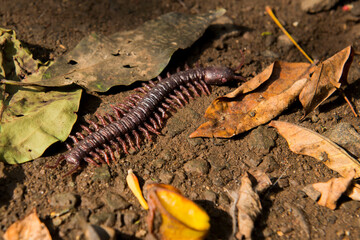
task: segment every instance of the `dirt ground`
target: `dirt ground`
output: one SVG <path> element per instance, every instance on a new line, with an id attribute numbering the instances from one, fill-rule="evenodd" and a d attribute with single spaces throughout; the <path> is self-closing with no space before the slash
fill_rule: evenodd
<path id="1" fill-rule="evenodd" d="M 84 239 L 84 231 L 81 227 L 80 218 L 97 225 L 104 224 L 117 230 L 118 239 L 143 239 L 147 237 L 146 213 L 126 186 L 125 177 L 128 169 L 132 168 L 140 178 L 141 184 L 151 181 L 167 183 L 179 189 L 184 195 L 200 204 L 210 214 L 212 227 L 208 239 L 228 239 L 232 232 L 232 223 L 229 211 L 231 201 L 226 191 L 238 189 L 242 173 L 251 167 L 257 167 L 266 171 L 274 182 L 280 178 L 261 199 L 264 209 L 255 222 L 254 239 L 360 239 L 360 203 L 343 198 L 338 208 L 334 211 L 318 205 L 301 190 L 308 184 L 328 180 L 339 175 L 312 158 L 291 153 L 285 140 L 273 128 L 261 127 L 230 139 L 189 139 L 189 135 L 205 120 L 202 116 L 213 99 L 231 91 L 233 87 L 213 87 L 212 95 L 197 98 L 171 116 L 162 130 L 162 136 L 155 137 L 152 143 L 143 143 L 139 151 L 122 157 L 109 168 L 97 168 L 83 163 L 81 171 L 69 177 L 61 178 L 70 168 L 65 163 L 55 170 L 44 167 L 46 163 L 55 161 L 66 148 L 59 142 L 46 151 L 45 156 L 21 165 L 4 165 L 0 180 L 0 238 L 12 223 L 25 216 L 35 208 L 55 239 Z M 226 16 L 234 23 L 222 31 L 236 33 L 220 40 L 218 29 L 210 27 L 192 47 L 175 53 L 166 71 L 174 72 L 177 67 L 186 64 L 220 65 L 234 67 L 241 61 L 239 49 L 245 49 L 245 64 L 240 71 L 243 76 L 249 79 L 261 71 L 275 60 L 295 62 L 306 62 L 305 58 L 294 47 L 282 44 L 278 38 L 282 34 L 265 12 L 265 5 L 271 6 L 280 20 L 310 56 L 314 59 L 325 59 L 349 45 L 360 51 L 360 20 L 342 9 L 343 2 L 330 10 L 314 14 L 308 14 L 300 9 L 300 1 L 282 0 L 249 0 L 186 0 L 182 1 L 168 0 L 129 1 L 119 0 L 96 1 L 44 0 L 35 1 L 21 0 L 0 0 L 0 26 L 15 30 L 19 39 L 27 45 L 37 58 L 44 60 L 53 59 L 71 50 L 84 37 L 94 31 L 106 35 L 120 31 L 133 29 L 145 22 L 168 12 L 199 13 L 222 7 L 227 10 Z M 359 119 L 354 117 L 343 98 L 336 92 L 329 100 L 302 122 L 298 121 L 303 114 L 300 103 L 295 103 L 277 119 L 299 124 L 323 134 L 341 123 L 350 123 L 359 131 Z M 94 114 L 109 111 L 109 103 L 120 102 L 135 86 L 125 88 L 116 87 L 104 94 L 84 94 L 80 105 L 79 118 L 74 127 L 74 132 L 80 129 L 79 125 Z M 350 85 L 344 92 L 360 110 L 359 81 L 360 77 L 360 58 L 356 56 L 349 72 Z M 62 199 L 72 199 L 73 207 L 59 217 L 52 217 L 54 197 Z M 258 133 L 267 136 L 275 143 L 267 147 L 257 143 L 265 140 L 257 139 Z M 119 207 L 120 202 L 127 206 Z M 268 31 L 271 35 L 261 34 Z"/>

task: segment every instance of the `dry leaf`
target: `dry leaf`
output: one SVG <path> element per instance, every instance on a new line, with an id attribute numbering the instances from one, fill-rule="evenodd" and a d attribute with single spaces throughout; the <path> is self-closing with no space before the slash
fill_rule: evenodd
<path id="1" fill-rule="evenodd" d="M 255 178 L 257 183 L 256 184 L 254 189 L 257 193 L 261 193 L 268 189 L 272 184 L 272 183 L 269 177 L 264 171 L 257 169 L 249 169 L 249 173 Z"/>
<path id="2" fill-rule="evenodd" d="M 319 205 L 327 207 L 333 210 L 336 208 L 336 204 L 338 200 L 345 191 L 347 190 L 351 183 L 355 175 L 355 171 L 351 171 L 346 175 L 349 175 L 345 178 L 342 177 L 338 178 L 333 178 L 327 182 L 325 183 L 317 183 L 313 184 L 313 188 L 321 193 L 321 196 L 318 202 Z"/>
<path id="3" fill-rule="evenodd" d="M 251 234 L 254 227 L 254 222 L 259 213 L 261 212 L 262 208 L 259 196 L 253 189 L 251 181 L 247 173 L 241 178 L 241 185 L 238 191 L 239 197 L 237 202 L 238 216 L 238 232 L 236 235 L 237 239 L 251 239 Z"/>
<path id="4" fill-rule="evenodd" d="M 104 92 L 113 86 L 120 85 L 129 85 L 135 81 L 148 80 L 153 78 L 159 75 L 168 63 L 172 54 L 179 48 L 184 49 L 193 44 L 205 31 L 212 21 L 226 12 L 223 8 L 217 10 L 208 12 L 203 14 L 189 15 L 178 13 L 168 13 L 157 18 L 146 22 L 144 24 L 133 30 L 115 33 L 110 36 L 104 36 L 99 34 L 93 33 L 81 40 L 77 46 L 71 51 L 55 60 L 54 64 L 46 71 L 41 80 L 35 82 L 31 79 L 27 79 L 28 82 L 43 86 L 62 86 L 74 83 L 79 85 L 90 91 Z"/>
<path id="5" fill-rule="evenodd" d="M 347 177 L 350 171 L 354 169 L 356 173 L 355 174 L 355 178 L 360 177 L 360 161 L 352 157 L 343 149 L 334 143 L 329 139 L 315 132 L 300 126 L 294 124 L 281 121 L 271 121 L 269 126 L 275 127 L 280 134 L 287 140 L 290 150 L 298 154 L 307 155 L 313 157 L 322 162 L 327 166 L 333 170 L 337 172 L 344 177 Z"/>
<path id="6" fill-rule="evenodd" d="M 305 116 L 309 113 L 315 109 L 324 101 L 335 91 L 340 88 L 341 84 L 345 84 L 347 79 L 347 75 L 354 55 L 353 50 L 351 46 L 349 46 L 323 62 L 318 65 L 311 78 L 307 83 L 304 88 L 301 92 L 299 98 L 305 110 Z"/>
<path id="7" fill-rule="evenodd" d="M 298 63 L 274 62 L 274 63 L 252 79 L 244 84 L 234 91 L 223 97 L 215 99 L 206 111 L 205 116 L 209 121 L 203 124 L 194 132 L 190 136 L 191 138 L 196 137 L 217 137 L 228 138 L 240 133 L 244 132 L 269 121 L 286 109 L 297 97 L 304 86 L 311 71 L 309 63 Z"/>
<path id="8" fill-rule="evenodd" d="M 210 219 L 206 212 L 200 207 L 190 200 L 181 195 L 177 189 L 169 185 L 161 184 L 149 184 L 146 188 L 148 193 L 147 194 L 149 209 L 149 213 L 147 221 L 149 230 L 150 233 L 163 240 L 172 239 L 178 239 L 200 240 L 205 238 L 210 228 Z"/>
<path id="9" fill-rule="evenodd" d="M 37 215 L 36 210 L 35 208 L 32 213 L 25 217 L 25 218 L 14 223 L 8 228 L 4 235 L 4 239 L 7 240 L 24 240 L 22 239 L 31 240 L 50 240 L 52 239 L 50 234 L 44 223 L 41 222 Z"/>
<path id="10" fill-rule="evenodd" d="M 345 194 L 350 198 L 357 201 L 360 201 L 360 184 L 354 183 L 352 183 L 347 190 Z"/>

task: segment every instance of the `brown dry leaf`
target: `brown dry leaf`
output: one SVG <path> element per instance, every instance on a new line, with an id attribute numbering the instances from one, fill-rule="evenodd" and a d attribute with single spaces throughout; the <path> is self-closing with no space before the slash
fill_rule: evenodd
<path id="1" fill-rule="evenodd" d="M 318 65 L 315 70 L 314 73 L 301 92 L 299 98 L 304 108 L 305 112 L 304 117 L 309 113 L 315 109 L 324 101 L 335 91 L 340 88 L 341 84 L 346 84 L 347 80 L 347 76 L 350 66 L 352 62 L 354 53 L 352 48 L 353 47 L 349 46 L 323 62 Z"/>
<path id="2" fill-rule="evenodd" d="M 354 183 L 352 183 L 347 190 L 345 194 L 350 198 L 357 201 L 360 201 L 360 184 Z"/>
<path id="3" fill-rule="evenodd" d="M 190 136 L 191 138 L 198 137 L 216 137 L 229 138 L 237 134 L 244 132 L 269 121 L 286 109 L 297 97 L 304 86 L 311 71 L 309 63 L 292 63 L 276 61 L 262 72 L 249 81 L 245 83 L 233 92 L 218 98 L 213 101 L 206 111 L 205 116 L 209 121 L 203 124 L 194 132 Z"/>
<path id="4" fill-rule="evenodd" d="M 29 240 L 50 240 L 52 239 L 50 234 L 44 223 L 41 222 L 37 215 L 36 210 L 37 209 L 34 209 L 31 214 L 30 214 L 23 219 L 16 222 L 10 226 L 7 230 L 4 235 L 4 239 L 7 240 L 20 240 L 24 239 Z"/>
<path id="5" fill-rule="evenodd" d="M 270 121 L 269 126 L 275 127 L 280 134 L 287 140 L 290 150 L 298 154 L 307 155 L 313 157 L 322 162 L 328 167 L 337 172 L 344 177 L 347 177 L 351 170 L 355 169 L 355 178 L 360 177 L 360 161 L 352 157 L 343 149 L 337 145 L 329 139 L 315 132 L 300 126 L 294 124 L 281 121 Z"/>
<path id="6" fill-rule="evenodd" d="M 268 175 L 263 171 L 255 168 L 256 169 L 249 169 L 249 173 L 255 178 L 257 183 L 254 189 L 257 193 L 261 193 L 268 189 L 269 185 L 270 187 L 272 183 Z"/>
<path id="7" fill-rule="evenodd" d="M 238 231 L 236 235 L 237 239 L 251 239 L 251 234 L 254 227 L 254 222 L 259 213 L 261 212 L 262 208 L 259 195 L 253 190 L 252 183 L 247 172 L 241 179 L 241 185 L 238 191 L 239 197 L 236 206 L 238 210 Z"/>
<path id="8" fill-rule="evenodd" d="M 320 192 L 321 196 L 318 202 L 319 205 L 327 207 L 333 210 L 336 208 L 336 204 L 338 200 L 341 196 L 349 187 L 355 175 L 355 171 L 350 171 L 347 177 L 345 178 L 342 177 L 338 178 L 333 178 L 328 181 L 329 182 L 321 183 L 316 183 L 312 185 L 314 189 Z"/>

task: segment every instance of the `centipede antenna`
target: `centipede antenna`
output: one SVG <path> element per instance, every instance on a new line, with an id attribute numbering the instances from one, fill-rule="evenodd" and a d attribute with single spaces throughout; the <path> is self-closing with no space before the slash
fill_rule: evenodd
<path id="1" fill-rule="evenodd" d="M 239 65 L 237 66 L 239 67 L 237 67 L 232 71 L 236 72 L 244 65 L 245 61 L 245 55 L 241 49 L 240 52 L 241 53 L 242 59 Z"/>
<path id="2" fill-rule="evenodd" d="M 235 75 L 234 74 L 233 79 L 244 81 L 248 81 L 247 80 L 246 78 L 242 76 Z"/>

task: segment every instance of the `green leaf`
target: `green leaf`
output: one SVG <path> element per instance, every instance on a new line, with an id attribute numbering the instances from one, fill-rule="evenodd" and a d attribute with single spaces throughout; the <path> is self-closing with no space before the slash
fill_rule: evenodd
<path id="1" fill-rule="evenodd" d="M 25 88 L 18 91 L 13 97 L 3 114 L 3 121 L 0 126 L 0 160 L 13 164 L 22 163 L 36 158 L 42 155 L 45 150 L 52 144 L 57 141 L 65 141 L 67 137 L 70 133 L 71 129 L 77 118 L 76 113 L 79 105 L 82 89 L 76 89 L 69 92 L 54 91 L 44 92 L 29 88 Z"/>
<path id="2" fill-rule="evenodd" d="M 43 87 L 25 87 L 13 85 L 8 85 L 0 84 L 0 160 L 12 164 L 22 163 L 36 158 L 42 155 L 45 150 L 52 144 L 57 141 L 64 141 L 68 136 L 77 117 L 76 113 L 78 110 L 82 89 L 60 89 L 57 91 L 45 91 Z M 50 63 L 43 64 L 40 60 L 33 59 L 32 55 L 17 39 L 14 31 L 0 28 L 0 80 L 4 79 L 22 83 L 24 78 L 34 81 L 39 81 L 43 73 L 48 67 Z"/>
<path id="3" fill-rule="evenodd" d="M 172 54 L 179 48 L 183 49 L 188 47 L 200 37 L 213 20 L 225 13 L 224 8 L 219 10 L 197 15 L 186 15 L 178 13 L 171 13 L 163 15 L 157 19 L 146 22 L 135 30 L 116 33 L 108 37 L 102 36 L 94 33 L 80 41 L 80 43 L 71 51 L 67 54 L 58 58 L 55 62 L 44 74 L 41 82 L 30 82 L 43 86 L 61 86 L 75 83 L 91 91 L 105 92 L 111 87 L 117 85 L 127 85 L 139 80 L 148 80 L 158 76 L 168 63 Z"/>

